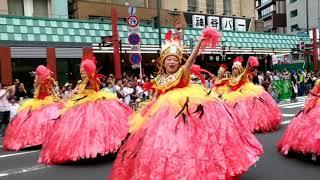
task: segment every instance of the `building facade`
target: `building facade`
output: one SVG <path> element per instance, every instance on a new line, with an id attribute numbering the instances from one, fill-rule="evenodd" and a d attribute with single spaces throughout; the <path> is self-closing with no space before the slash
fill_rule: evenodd
<path id="1" fill-rule="evenodd" d="M 284 0 L 256 0 L 256 6 L 257 16 L 256 14 L 257 20 L 258 20 L 263 22 L 264 26 L 264 31 L 267 32 L 281 33 L 285 33 L 287 32 L 286 11 L 286 1 Z"/>
<path id="2" fill-rule="evenodd" d="M 315 27 L 319 27 L 320 17 L 319 11 L 320 5 L 320 1 L 312 0 L 287 0 L 286 4 L 287 8 L 287 32 L 290 33 L 308 32 L 308 30 L 310 30 Z"/>
<path id="3" fill-rule="evenodd" d="M 19 16 L 28 16 L 41 17 L 62 18 L 68 18 L 68 0 L 0 0 L 0 14 Z"/>
<path id="4" fill-rule="evenodd" d="M 160 0 L 160 21 L 162 26 L 170 26 L 179 18 L 183 24 L 190 26 L 193 22 L 186 20 L 185 15 L 187 13 L 208 15 L 212 15 L 248 18 L 254 20 L 255 14 L 254 1 L 250 0 Z M 118 16 L 119 20 L 125 21 L 128 15 L 128 10 L 129 0 L 121 0 L 117 1 L 113 0 L 71 0 L 69 6 L 69 14 L 77 19 L 86 19 L 111 20 L 111 9 L 115 7 L 118 11 Z M 158 0 L 136 0 L 134 5 L 137 7 L 137 15 L 142 23 L 150 25 L 154 24 L 157 19 Z M 253 22 L 250 27 L 250 31 L 255 31 L 255 23 Z"/>

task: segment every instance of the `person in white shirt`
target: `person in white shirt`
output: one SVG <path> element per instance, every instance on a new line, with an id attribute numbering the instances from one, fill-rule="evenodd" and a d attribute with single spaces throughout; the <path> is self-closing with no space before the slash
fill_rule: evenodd
<path id="1" fill-rule="evenodd" d="M 130 105 L 131 97 L 132 93 L 133 95 L 134 89 L 130 86 L 132 85 L 128 82 L 126 82 L 124 88 L 123 87 L 122 92 L 124 99 L 124 103 L 128 105 Z"/>
<path id="2" fill-rule="evenodd" d="M 140 79 L 136 82 L 138 83 L 136 87 L 136 95 L 141 99 L 143 99 L 144 91 L 142 87 L 142 81 Z"/>
<path id="3" fill-rule="evenodd" d="M 66 99 L 70 97 L 72 93 L 72 84 L 66 83 L 65 86 L 66 89 L 64 93 L 64 98 Z"/>
<path id="4" fill-rule="evenodd" d="M 262 73 L 261 72 L 258 76 L 259 85 L 263 85 L 262 84 L 264 80 L 264 74 Z"/>
<path id="5" fill-rule="evenodd" d="M 1 82 L 0 84 L 0 137 L 3 137 L 7 126 L 8 126 L 9 121 L 10 117 L 10 104 L 8 100 L 9 95 L 10 97 L 11 87 L 3 88 Z"/>
<path id="6" fill-rule="evenodd" d="M 10 121 L 14 118 L 18 111 L 20 107 L 19 102 L 18 104 L 14 98 L 13 97 L 10 101 Z"/>

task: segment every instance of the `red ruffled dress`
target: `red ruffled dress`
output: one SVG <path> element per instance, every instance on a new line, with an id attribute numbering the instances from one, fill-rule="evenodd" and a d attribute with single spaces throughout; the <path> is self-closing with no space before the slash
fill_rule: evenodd
<path id="1" fill-rule="evenodd" d="M 43 145 L 42 151 L 39 160 L 40 163 L 51 164 L 59 164 L 77 160 L 97 157 L 98 154 L 102 155 L 117 152 L 122 142 L 128 134 L 128 118 L 133 112 L 131 108 L 118 99 L 115 94 L 102 91 L 97 91 L 86 89 L 80 93 L 68 100 L 60 118 L 56 122 L 51 132 Z"/>
<path id="2" fill-rule="evenodd" d="M 278 106 L 275 101 L 269 93 L 265 91 L 262 86 L 255 85 L 249 81 L 248 77 L 245 77 L 237 83 L 232 83 L 230 79 L 229 83 L 231 91 L 223 95 L 223 98 L 235 111 L 240 120 L 247 126 L 250 128 L 251 132 L 266 132 L 275 130 L 279 128 L 282 118 L 281 112 Z"/>
<path id="3" fill-rule="evenodd" d="M 130 132 L 132 133 L 120 150 L 114 163 L 110 179 L 122 179 L 120 180 L 133 179 L 145 180 L 152 179 L 232 179 L 242 174 L 259 159 L 263 152 L 262 146 L 252 134 L 248 131 L 243 130 L 232 110 L 216 98 L 209 96 L 207 91 L 202 86 L 196 85 L 190 85 L 183 78 L 183 68 L 174 74 L 158 76 L 153 83 L 153 87 L 162 93 L 159 97 L 148 104 L 138 113 L 130 119 Z"/>
<path id="4" fill-rule="evenodd" d="M 24 148 L 42 145 L 47 135 L 50 131 L 54 124 L 56 119 L 60 116 L 61 112 L 60 111 L 63 107 L 63 102 L 58 102 L 54 96 L 50 96 L 48 84 L 40 85 L 39 90 L 40 92 L 36 94 L 35 98 L 26 100 L 27 101 L 22 102 L 21 107 L 17 114 L 14 118 L 10 123 L 6 131 L 5 136 L 3 140 L 3 148 L 7 150 L 14 150 L 16 151 Z"/>
<path id="5" fill-rule="evenodd" d="M 316 86 L 312 90 L 309 95 L 305 104 L 305 107 L 293 118 L 291 122 L 288 126 L 286 130 L 278 144 L 278 148 L 280 152 L 286 155 L 291 151 L 293 151 L 305 154 L 312 154 L 316 156 L 320 155 L 320 95 L 320 85 L 319 80 Z"/>

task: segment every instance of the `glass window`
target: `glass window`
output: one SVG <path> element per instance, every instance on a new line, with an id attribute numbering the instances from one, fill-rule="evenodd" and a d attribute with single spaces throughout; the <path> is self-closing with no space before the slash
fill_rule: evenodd
<path id="1" fill-rule="evenodd" d="M 215 1 L 213 0 L 206 0 L 206 6 L 208 15 L 209 14 L 214 14 L 214 5 Z"/>
<path id="2" fill-rule="evenodd" d="M 188 10 L 192 12 L 196 12 L 197 10 L 197 0 L 188 0 Z"/>
<path id="3" fill-rule="evenodd" d="M 33 0 L 33 16 L 44 17 L 48 17 L 48 1 L 46 0 Z M 57 16 L 59 16 L 58 14 Z"/>
<path id="4" fill-rule="evenodd" d="M 9 0 L 8 3 L 8 7 L 9 15 L 15 15 L 22 16 L 24 15 L 24 11 L 23 0 Z"/>
<path id="5" fill-rule="evenodd" d="M 298 0 L 290 0 L 290 3 L 293 3 L 297 1 Z"/>
<path id="6" fill-rule="evenodd" d="M 290 17 L 292 18 L 297 16 L 298 14 L 297 10 L 294 10 L 290 12 Z"/>
<path id="7" fill-rule="evenodd" d="M 227 15 L 231 15 L 231 11 L 232 7 L 231 0 L 223 0 L 223 6 L 224 14 Z"/>
<path id="8" fill-rule="evenodd" d="M 299 28 L 298 24 L 295 24 L 291 26 L 291 32 L 298 31 L 299 29 Z"/>

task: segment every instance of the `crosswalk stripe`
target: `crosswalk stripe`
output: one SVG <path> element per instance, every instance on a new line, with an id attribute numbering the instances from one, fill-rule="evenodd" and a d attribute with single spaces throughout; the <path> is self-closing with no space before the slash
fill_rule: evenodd
<path id="1" fill-rule="evenodd" d="M 43 165 L 36 165 L 28 167 L 13 169 L 6 170 L 4 171 L 0 171 L 0 177 L 8 176 L 16 174 L 24 173 L 32 171 L 35 171 L 43 169 L 50 167 L 51 166 Z"/>
<path id="2" fill-rule="evenodd" d="M 284 121 L 280 124 L 284 125 L 282 124 L 288 124 L 292 121 L 290 120 L 286 120 L 288 121 Z"/>
<path id="3" fill-rule="evenodd" d="M 304 102 L 303 104 L 291 105 L 285 106 L 281 108 L 288 109 L 300 107 L 303 107 L 304 106 Z"/>
<path id="4" fill-rule="evenodd" d="M 33 152 L 38 152 L 41 150 L 33 150 L 35 151 L 22 152 L 18 153 L 14 153 L 10 154 L 0 155 L 0 158 L 4 158 L 8 157 L 21 155 L 26 154 L 35 153 Z"/>
<path id="5" fill-rule="evenodd" d="M 292 117 L 296 114 L 282 114 L 283 117 Z"/>
<path id="6" fill-rule="evenodd" d="M 300 105 L 306 103 L 304 102 L 294 102 L 296 103 L 291 103 L 278 105 L 279 107 L 283 107 L 293 105 Z"/>

